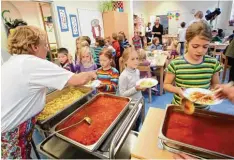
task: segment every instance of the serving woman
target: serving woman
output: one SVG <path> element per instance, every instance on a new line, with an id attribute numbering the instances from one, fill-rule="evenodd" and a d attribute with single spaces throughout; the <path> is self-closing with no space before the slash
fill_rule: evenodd
<path id="1" fill-rule="evenodd" d="M 95 72 L 90 72 L 75 74 L 64 69 L 46 60 L 47 50 L 46 35 L 44 31 L 36 27 L 30 26 L 20 26 L 15 29 L 15 31 L 9 35 L 8 44 L 9 53 L 13 55 L 7 62 L 2 65 L 1 72 L 2 72 L 1 83 L 2 90 L 1 91 L 1 107 L 2 111 L 1 118 L 1 157 L 4 159 L 26 159 L 30 158 L 31 147 L 30 142 L 36 119 L 35 117 L 41 112 L 45 104 L 46 93 L 47 87 L 53 88 L 61 90 L 66 85 L 82 85 L 97 77 Z"/>

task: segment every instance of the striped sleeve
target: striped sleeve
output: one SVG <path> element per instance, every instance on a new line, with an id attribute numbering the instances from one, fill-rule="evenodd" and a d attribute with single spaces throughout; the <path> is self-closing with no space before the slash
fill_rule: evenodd
<path id="1" fill-rule="evenodd" d="M 223 70 L 223 68 L 220 63 L 216 60 L 216 62 L 214 68 L 214 74 Z"/>
<path id="2" fill-rule="evenodd" d="M 112 67 L 111 79 L 110 80 L 111 84 L 106 84 L 106 88 L 105 91 L 110 92 L 116 92 L 118 84 L 119 73 L 117 69 L 113 68 Z"/>
<path id="3" fill-rule="evenodd" d="M 175 66 L 173 62 L 173 60 L 168 66 L 165 71 L 168 72 L 175 74 L 176 73 Z"/>

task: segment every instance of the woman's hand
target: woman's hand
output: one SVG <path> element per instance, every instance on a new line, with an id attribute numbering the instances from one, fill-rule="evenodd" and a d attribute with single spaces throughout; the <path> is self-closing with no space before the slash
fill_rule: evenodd
<path id="1" fill-rule="evenodd" d="M 178 153 L 180 154 L 174 154 L 173 157 L 175 159 L 183 159 L 196 160 L 196 158 L 190 156 L 183 153 Z"/>
<path id="2" fill-rule="evenodd" d="M 83 85 L 87 84 L 88 82 L 93 80 L 97 78 L 97 75 L 95 71 L 92 71 L 88 72 L 82 72 L 78 74 L 74 74 L 68 81 L 67 84 L 72 86 Z"/>
<path id="3" fill-rule="evenodd" d="M 138 85 L 135 87 L 137 91 L 145 91 L 146 89 L 146 88 L 141 87 Z"/>

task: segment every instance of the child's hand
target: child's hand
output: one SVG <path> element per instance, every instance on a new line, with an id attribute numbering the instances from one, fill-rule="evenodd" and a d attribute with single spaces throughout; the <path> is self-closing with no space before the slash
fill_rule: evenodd
<path id="1" fill-rule="evenodd" d="M 135 87 L 137 91 L 145 91 L 146 89 L 147 88 L 143 88 L 138 85 Z"/>
<path id="2" fill-rule="evenodd" d="M 186 88 L 183 88 L 177 87 L 177 94 L 179 94 L 179 96 L 183 99 L 184 98 L 183 93 L 185 89 Z"/>

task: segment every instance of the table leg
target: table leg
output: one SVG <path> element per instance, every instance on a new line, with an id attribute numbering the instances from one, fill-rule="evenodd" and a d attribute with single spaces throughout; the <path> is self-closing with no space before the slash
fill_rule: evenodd
<path id="1" fill-rule="evenodd" d="M 162 67 L 164 66 L 160 67 L 160 97 L 163 93 L 163 79 L 164 75 L 163 71 L 164 67 Z"/>

